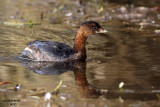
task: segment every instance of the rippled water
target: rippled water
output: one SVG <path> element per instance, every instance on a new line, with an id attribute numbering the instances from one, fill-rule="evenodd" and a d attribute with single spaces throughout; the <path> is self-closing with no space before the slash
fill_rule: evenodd
<path id="1" fill-rule="evenodd" d="M 28 26 L 18 27 L 12 26 L 6 26 L 1 23 L 0 28 L 0 81 L 8 81 L 21 84 L 22 85 L 22 89 L 18 91 L 13 91 L 5 90 L 11 85 L 6 85 L 0 86 L 0 106 L 10 106 L 10 102 L 7 103 L 3 101 L 7 99 L 16 100 L 20 100 L 20 102 L 16 102 L 17 106 L 22 107 L 43 105 L 43 107 L 46 103 L 39 99 L 30 98 L 28 94 L 32 93 L 30 89 L 44 90 L 45 92 L 49 92 L 57 86 L 60 80 L 63 80 L 63 84 L 56 99 L 51 102 L 51 106 L 78 107 L 84 106 L 89 107 L 99 107 L 97 106 L 106 107 L 111 106 L 122 107 L 126 106 L 137 107 L 154 106 L 152 107 L 160 106 L 159 98 L 160 90 L 160 53 L 159 34 L 153 31 L 159 28 L 152 26 L 142 28 L 134 23 L 123 23 L 122 21 L 112 20 L 102 24 L 104 28 L 108 30 L 108 34 L 102 34 L 89 38 L 87 42 L 87 52 L 88 60 L 85 62 L 52 63 L 39 63 L 23 62 L 17 58 L 20 54 L 22 50 L 26 47 L 28 42 L 35 40 L 49 40 L 62 42 L 67 44 L 73 46 L 77 28 L 65 26 L 61 24 L 51 24 L 35 26 L 32 28 L 28 28 Z M 124 82 L 124 91 L 122 92 L 118 87 L 121 82 Z M 103 89 L 106 92 L 102 93 Z"/>

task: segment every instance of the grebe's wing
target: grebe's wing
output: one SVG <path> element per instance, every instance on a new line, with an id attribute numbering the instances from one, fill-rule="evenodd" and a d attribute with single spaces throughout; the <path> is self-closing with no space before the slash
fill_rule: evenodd
<path id="1" fill-rule="evenodd" d="M 28 45 L 28 47 L 26 47 L 23 51 L 21 55 L 22 58 L 26 58 L 31 60 L 42 61 L 57 61 L 64 60 L 68 58 L 74 53 L 73 49 L 69 46 L 63 43 L 56 42 L 52 41 L 32 41 L 34 42 L 30 42 Z"/>

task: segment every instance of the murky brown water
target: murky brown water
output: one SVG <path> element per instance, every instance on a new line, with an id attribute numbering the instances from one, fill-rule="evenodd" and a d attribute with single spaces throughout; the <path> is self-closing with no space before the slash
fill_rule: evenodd
<path id="1" fill-rule="evenodd" d="M 160 34 L 154 31 L 160 29 L 158 16 L 154 16 L 160 13 L 152 12 L 155 14 L 150 14 L 151 19 L 145 20 L 140 19 L 135 23 L 135 18 L 131 17 L 127 20 L 120 20 L 115 17 L 115 13 L 113 12 L 113 18 L 107 19 L 99 16 L 97 20 L 97 15 L 92 17 L 83 15 L 83 19 L 76 17 L 64 17 L 61 22 L 59 18 L 63 16 L 61 15 L 54 16 L 54 5 L 63 7 L 59 4 L 63 1 L 56 3 L 42 0 L 30 2 L 28 1 L 20 1 L 16 0 L 12 1 L 3 1 L 0 5 L 0 50 L 0 82 L 4 81 L 8 81 L 21 84 L 22 88 L 19 91 L 7 90 L 8 87 L 13 87 L 13 85 L 6 85 L 0 86 L 0 106 L 11 106 L 11 102 L 5 102 L 4 100 L 10 99 L 11 100 L 21 100 L 16 102 L 15 101 L 16 107 L 24 107 L 45 106 L 50 107 L 49 106 L 76 107 L 110 107 L 108 106 L 123 107 L 127 106 L 134 107 L 156 107 L 160 106 L 160 55 Z M 17 57 L 26 46 L 28 42 L 35 40 L 49 40 L 62 42 L 67 44 L 73 46 L 74 39 L 77 29 L 78 24 L 77 20 L 84 21 L 87 16 L 87 20 L 94 19 L 102 24 L 103 27 L 109 31 L 108 33 L 99 35 L 89 38 L 87 45 L 87 52 L 88 58 L 87 62 L 48 63 L 40 63 L 22 62 Z M 53 100 L 48 103 L 43 100 L 43 96 L 41 99 L 31 98 L 29 94 L 40 91 L 31 91 L 31 89 L 44 90 L 42 91 L 48 92 L 52 91 L 58 84 L 60 80 L 63 80 L 63 84 L 60 89 L 60 93 L 56 95 L 53 95 Z M 4 22 L 19 22 L 26 23 L 30 20 L 37 23 L 41 22 L 41 25 L 33 26 L 31 29 L 27 26 L 8 26 L 4 25 Z M 62 13 L 63 15 L 71 11 L 77 2 L 69 3 L 64 2 L 64 7 Z M 118 87 L 121 82 L 124 82 L 124 90 L 122 93 Z M 44 19 L 40 21 L 40 14 L 44 11 Z M 136 24 L 142 21 L 142 25 Z M 106 90 L 106 92 L 102 94 L 102 90 Z M 92 4 L 86 4 L 92 7 Z M 151 20 L 155 18 L 154 23 Z M 55 24 L 49 24 L 53 22 Z M 68 25 L 69 22 L 72 25 Z"/>

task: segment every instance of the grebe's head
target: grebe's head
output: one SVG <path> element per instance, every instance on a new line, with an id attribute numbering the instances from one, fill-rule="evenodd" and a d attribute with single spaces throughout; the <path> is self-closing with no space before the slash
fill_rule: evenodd
<path id="1" fill-rule="evenodd" d="M 91 35 L 95 35 L 97 33 L 105 33 L 108 31 L 104 29 L 99 25 L 100 24 L 94 21 L 87 21 L 82 23 L 80 28 L 80 32 L 83 32 L 86 37 L 87 37 Z"/>

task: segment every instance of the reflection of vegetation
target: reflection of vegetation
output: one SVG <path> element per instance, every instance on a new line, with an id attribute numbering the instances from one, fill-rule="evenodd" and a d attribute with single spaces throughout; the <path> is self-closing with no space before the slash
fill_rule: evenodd
<path id="1" fill-rule="evenodd" d="M 104 10 L 104 6 L 101 4 L 100 3 L 98 13 L 100 13 Z"/>
<path id="2" fill-rule="evenodd" d="M 64 7 L 64 5 L 60 5 L 58 8 L 54 8 L 53 12 L 54 14 L 58 12 L 56 11 L 63 9 Z"/>
<path id="3" fill-rule="evenodd" d="M 28 21 L 28 25 L 30 29 L 31 28 L 35 25 L 40 25 L 40 23 L 35 23 L 31 21 Z"/>

